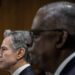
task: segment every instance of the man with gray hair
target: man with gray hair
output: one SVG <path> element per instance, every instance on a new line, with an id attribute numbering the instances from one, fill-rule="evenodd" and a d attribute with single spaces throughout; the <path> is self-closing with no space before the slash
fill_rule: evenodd
<path id="1" fill-rule="evenodd" d="M 40 64 L 36 64 L 41 68 L 45 70 L 49 74 L 50 71 L 53 75 L 75 75 L 75 4 L 73 3 L 68 2 L 64 1 L 65 2 L 57 2 L 46 5 L 39 9 L 34 19 L 32 26 L 31 35 L 33 38 L 33 47 L 32 47 L 35 52 L 35 56 L 38 57 L 37 59 L 39 63 Z"/>
<path id="2" fill-rule="evenodd" d="M 3 70 L 9 71 L 12 75 L 35 75 L 35 74 L 30 64 L 29 65 L 30 56 L 29 58 L 28 47 L 29 47 L 31 42 L 31 38 L 28 31 L 16 31 L 6 30 L 4 33 L 4 39 L 1 46 L 0 53 L 0 69 Z"/>

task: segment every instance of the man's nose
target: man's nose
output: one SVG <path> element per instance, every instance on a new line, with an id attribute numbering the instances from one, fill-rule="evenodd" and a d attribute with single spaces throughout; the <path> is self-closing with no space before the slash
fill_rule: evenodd
<path id="1" fill-rule="evenodd" d="M 2 52 L 0 48 L 0 59 L 2 56 Z"/>

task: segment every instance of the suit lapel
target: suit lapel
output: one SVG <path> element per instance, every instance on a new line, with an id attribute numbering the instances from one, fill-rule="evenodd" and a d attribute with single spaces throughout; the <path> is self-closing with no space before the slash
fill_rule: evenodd
<path id="1" fill-rule="evenodd" d="M 74 70 L 75 70 L 75 57 L 71 59 L 71 60 L 64 68 L 61 72 L 60 75 L 70 75 L 70 73 Z M 75 71 L 74 71 L 74 72 L 75 72 Z"/>

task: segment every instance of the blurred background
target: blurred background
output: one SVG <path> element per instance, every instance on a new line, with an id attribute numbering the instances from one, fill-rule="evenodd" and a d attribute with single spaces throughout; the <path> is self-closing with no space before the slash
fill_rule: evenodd
<path id="1" fill-rule="evenodd" d="M 3 33 L 5 29 L 18 30 L 30 30 L 34 16 L 35 16 L 36 12 L 40 7 L 44 5 L 52 2 L 61 1 L 61 0 L 0 0 L 0 37 L 1 35 L 0 40 L 0 46 L 3 39 Z M 1 71 L 0 69 L 0 75 L 10 75 L 10 73 L 5 71 Z M 62 0 L 63 1 L 75 2 L 75 0 Z M 40 72 L 39 71 L 35 69 L 38 67 L 33 66 L 36 72 Z M 41 75 L 43 74 L 38 74 Z"/>

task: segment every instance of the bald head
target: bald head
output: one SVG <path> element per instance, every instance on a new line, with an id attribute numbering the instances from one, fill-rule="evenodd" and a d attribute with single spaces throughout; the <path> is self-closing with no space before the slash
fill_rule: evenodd
<path id="1" fill-rule="evenodd" d="M 63 1 L 65 2 L 57 2 L 46 5 L 40 8 L 36 14 L 36 15 L 33 22 L 32 27 L 33 44 L 33 50 L 35 51 L 36 55 L 36 56 L 40 57 L 36 60 L 38 60 L 40 65 L 41 65 L 41 68 L 45 69 L 45 70 L 53 73 L 57 68 L 62 61 L 64 61 L 64 59 L 68 57 L 71 53 L 75 52 L 75 4 L 73 3 L 67 2 Z M 59 75 L 58 73 L 57 75 Z"/>
<path id="2" fill-rule="evenodd" d="M 32 29 L 65 29 L 71 34 L 75 34 L 75 4 L 67 2 L 57 2 L 55 3 L 49 4 L 44 6 L 39 9 L 34 19 L 34 20 L 33 24 Z"/>

